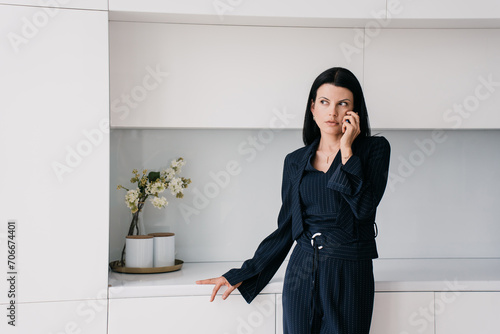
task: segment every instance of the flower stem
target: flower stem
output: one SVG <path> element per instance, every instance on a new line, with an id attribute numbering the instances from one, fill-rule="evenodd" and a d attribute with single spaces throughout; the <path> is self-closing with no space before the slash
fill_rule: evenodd
<path id="1" fill-rule="evenodd" d="M 136 231 L 136 235 L 140 234 L 139 226 L 138 221 L 139 223 L 139 215 L 141 211 L 145 204 L 145 200 L 147 199 L 148 195 L 147 195 L 139 201 L 138 206 L 138 210 L 132 215 L 132 219 L 127 236 L 134 235 L 134 230 Z M 122 250 L 121 258 L 120 262 L 122 266 L 125 266 L 125 262 L 126 242 Z"/>

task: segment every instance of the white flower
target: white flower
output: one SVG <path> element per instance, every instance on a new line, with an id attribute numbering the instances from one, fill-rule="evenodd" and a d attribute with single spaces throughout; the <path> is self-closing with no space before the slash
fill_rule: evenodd
<path id="1" fill-rule="evenodd" d="M 172 168 L 176 168 L 178 172 L 181 170 L 179 169 L 185 165 L 185 161 L 181 158 L 177 159 L 179 160 L 174 160 L 171 162 L 171 166 Z"/>
<path id="2" fill-rule="evenodd" d="M 128 190 L 127 193 L 125 197 L 127 202 L 133 202 L 137 200 L 139 196 L 139 191 L 137 190 Z"/>
<path id="3" fill-rule="evenodd" d="M 176 173 L 176 171 L 172 168 L 168 168 L 168 169 L 161 171 L 161 176 L 165 178 L 168 182 L 169 181 L 175 177 Z"/>
<path id="4" fill-rule="evenodd" d="M 160 209 L 168 205 L 168 203 L 165 197 L 153 197 L 155 198 L 150 198 L 151 203 L 157 208 Z"/>
<path id="5" fill-rule="evenodd" d="M 164 192 L 166 190 L 165 186 L 161 180 L 157 180 L 156 182 L 148 185 L 146 189 L 146 191 L 148 194 L 152 194 L 157 195 L 160 193 Z"/>
<path id="6" fill-rule="evenodd" d="M 126 195 L 125 197 L 125 201 L 128 208 L 130 208 L 133 213 L 134 213 L 138 210 L 139 192 L 138 190 L 129 190 Z"/>
<path id="7" fill-rule="evenodd" d="M 183 183 L 181 178 L 173 178 L 170 182 L 168 186 L 168 187 L 171 191 L 172 195 L 174 195 L 174 196 L 178 193 L 182 193 L 183 187 L 182 189 L 182 185 Z"/>

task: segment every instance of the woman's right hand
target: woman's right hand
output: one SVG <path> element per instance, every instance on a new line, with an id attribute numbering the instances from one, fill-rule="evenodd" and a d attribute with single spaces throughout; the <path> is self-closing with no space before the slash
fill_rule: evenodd
<path id="1" fill-rule="evenodd" d="M 229 283 L 225 277 L 221 276 L 219 276 L 221 277 L 195 281 L 198 284 L 214 284 L 215 286 L 212 292 L 210 303 L 214 300 L 217 293 L 221 286 L 225 285 L 227 288 L 225 292 L 223 293 L 222 298 L 224 300 L 237 288 L 241 285 L 242 281 L 238 283 L 233 286 Z"/>

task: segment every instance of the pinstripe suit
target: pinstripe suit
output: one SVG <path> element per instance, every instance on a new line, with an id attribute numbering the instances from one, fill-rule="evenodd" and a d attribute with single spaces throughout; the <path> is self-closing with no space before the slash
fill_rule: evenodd
<path id="1" fill-rule="evenodd" d="M 373 276 L 371 259 L 378 257 L 373 226 L 375 222 L 376 209 L 383 195 L 387 181 L 390 152 L 390 145 L 384 137 L 358 137 L 352 147 L 353 155 L 344 165 L 338 164 L 326 186 L 340 195 L 336 219 L 336 226 L 349 236 L 349 240 L 333 248 L 329 246 L 328 235 L 321 242 L 325 248 L 318 252 L 318 247 L 312 247 L 310 241 L 310 231 L 304 230 L 303 211 L 300 196 L 300 185 L 309 159 L 315 152 L 320 139 L 287 155 L 285 159 L 282 186 L 282 206 L 278 216 L 278 228 L 261 242 L 252 259 L 245 261 L 240 269 L 232 269 L 223 275 L 232 285 L 242 282 L 238 290 L 249 304 L 272 278 L 284 260 L 295 240 L 298 244 L 293 253 L 288 266 L 284 284 L 284 333 L 313 333 L 320 332 L 310 328 L 313 314 L 298 320 L 300 313 L 306 311 L 310 313 L 307 301 L 312 298 L 313 305 L 320 314 L 329 314 L 331 306 L 325 305 L 323 300 L 316 299 L 321 293 L 322 286 L 317 287 L 315 292 L 310 289 L 316 283 L 335 280 L 335 284 L 340 284 L 340 279 L 346 282 L 333 298 L 341 299 L 344 304 L 360 304 L 363 310 L 345 308 L 347 315 L 340 314 L 341 320 L 325 318 L 323 322 L 333 322 L 342 320 L 340 324 L 321 325 L 321 333 L 342 333 L 357 334 L 368 333 L 365 321 L 364 330 L 354 326 L 347 326 L 342 319 L 363 314 L 371 320 L 373 300 Z M 351 289 L 356 289 L 358 285 L 364 289 L 354 290 L 357 294 L 352 301 L 344 294 L 352 295 Z M 291 294 L 304 297 L 296 299 L 288 298 Z M 365 304 L 362 296 L 367 294 Z M 313 273 L 311 266 L 316 268 Z"/>

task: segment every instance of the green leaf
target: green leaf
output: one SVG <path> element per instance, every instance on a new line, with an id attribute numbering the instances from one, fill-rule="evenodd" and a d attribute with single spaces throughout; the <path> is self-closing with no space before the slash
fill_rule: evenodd
<path id="1" fill-rule="evenodd" d="M 153 183 L 154 182 L 158 179 L 160 178 L 160 172 L 151 172 L 148 174 L 148 178 L 149 182 Z"/>

